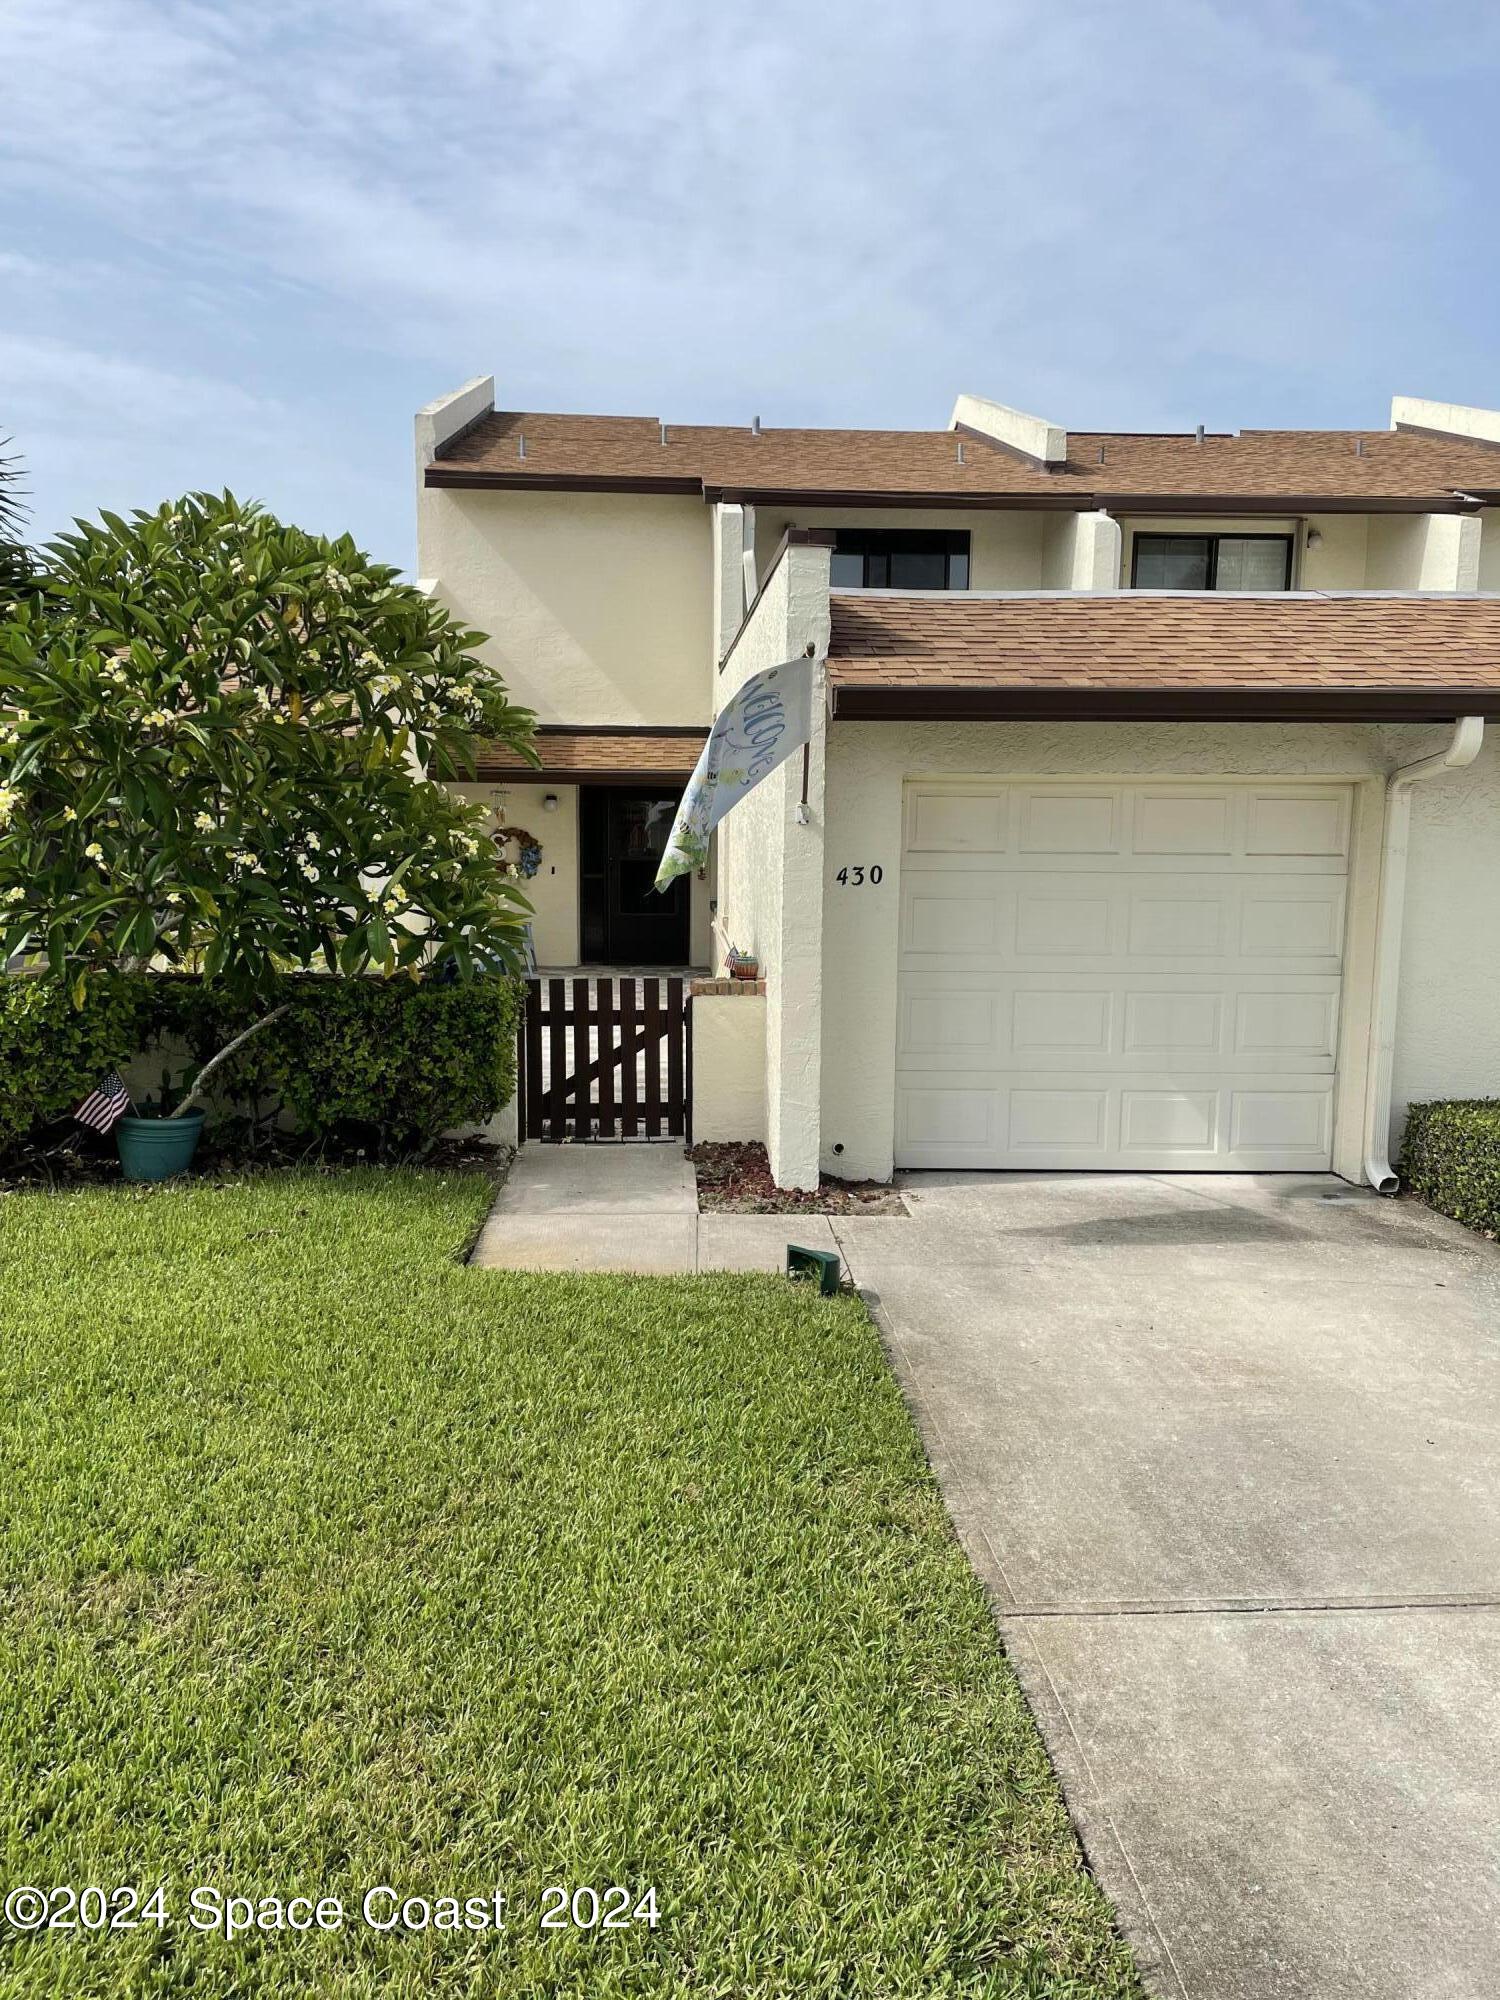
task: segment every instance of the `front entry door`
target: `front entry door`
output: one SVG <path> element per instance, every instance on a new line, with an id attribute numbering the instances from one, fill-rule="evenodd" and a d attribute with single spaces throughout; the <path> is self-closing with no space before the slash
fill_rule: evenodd
<path id="1" fill-rule="evenodd" d="M 686 965 L 690 951 L 690 878 L 680 875 L 663 894 L 654 890 L 654 881 L 679 804 L 679 797 L 621 787 L 584 787 L 581 796 L 581 940 L 584 961 L 618 965 Z"/>

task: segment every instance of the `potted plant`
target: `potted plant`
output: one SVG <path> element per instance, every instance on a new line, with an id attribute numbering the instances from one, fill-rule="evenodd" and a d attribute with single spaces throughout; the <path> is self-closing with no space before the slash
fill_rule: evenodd
<path id="1" fill-rule="evenodd" d="M 178 1100 L 168 1070 L 163 1071 L 159 1098 L 145 1100 L 141 1107 L 120 1117 L 114 1127 L 118 1155 L 124 1179 L 137 1182 L 157 1182 L 185 1172 L 192 1165 L 207 1113 L 201 1108 L 174 1116 Z"/>
<path id="2" fill-rule="evenodd" d="M 483 639 L 351 542 L 311 536 L 232 496 L 197 494 L 125 520 L 109 513 L 40 550 L 35 584 L 0 608 L 0 961 L 66 984 L 77 1006 L 104 972 L 193 971 L 251 1020 L 208 1057 L 181 1095 L 142 1107 L 121 1132 L 122 1159 L 188 1162 L 202 1124 L 207 1085 L 247 1042 L 287 1012 L 280 976 L 295 967 L 343 975 L 454 976 L 519 965 L 528 903 L 485 835 L 486 813 L 430 779 L 471 771 L 476 738 L 502 742 L 532 759 L 531 720 L 474 654 Z"/>

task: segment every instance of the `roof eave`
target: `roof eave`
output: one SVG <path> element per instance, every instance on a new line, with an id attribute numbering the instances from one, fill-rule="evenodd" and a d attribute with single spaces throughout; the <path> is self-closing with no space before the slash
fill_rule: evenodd
<path id="1" fill-rule="evenodd" d="M 1295 516 L 1335 513 L 1413 513 L 1470 514 L 1499 497 L 1484 490 L 1463 496 L 1451 491 L 1423 495 L 1275 494 L 1239 495 L 1232 494 L 1111 492 L 1099 490 L 1090 504 L 1114 514 L 1185 515 Z"/>
<path id="2" fill-rule="evenodd" d="M 500 784 L 505 786 L 536 785 L 623 786 L 634 787 L 659 786 L 666 790 L 680 793 L 687 785 L 692 771 L 649 769 L 604 769 L 560 766 L 538 770 L 531 767 L 515 768 L 479 762 L 474 782 Z"/>
<path id="3" fill-rule="evenodd" d="M 427 488 L 448 488 L 495 490 L 536 490 L 558 492 L 687 495 L 697 498 L 704 492 L 701 478 L 670 475 L 653 476 L 502 472 L 482 468 L 433 464 L 425 469 L 424 483 Z"/>
<path id="4" fill-rule="evenodd" d="M 434 462 L 424 469 L 424 486 L 439 489 L 683 495 L 714 502 L 833 507 L 1065 511 L 1105 510 L 1112 513 L 1188 516 L 1286 516 L 1325 513 L 1473 513 L 1480 507 L 1500 504 L 1500 489 L 1482 488 L 1462 496 L 1453 492 L 1407 495 L 1178 493 L 1126 492 L 1073 488 L 1062 491 L 989 491 L 715 484 L 694 475 L 633 475 L 516 471 Z"/>
<path id="5" fill-rule="evenodd" d="M 1493 688 L 1385 687 L 1287 687 L 1281 688 L 1124 686 L 1098 687 L 864 685 L 839 681 L 834 663 L 829 692 L 830 715 L 839 720 L 921 721 L 998 720 L 1073 721 L 1181 721 L 1441 723 L 1467 714 L 1500 719 L 1500 683 Z"/>

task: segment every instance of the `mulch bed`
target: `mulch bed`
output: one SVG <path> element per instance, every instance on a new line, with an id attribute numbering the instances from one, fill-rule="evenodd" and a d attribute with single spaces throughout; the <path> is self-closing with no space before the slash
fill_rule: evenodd
<path id="1" fill-rule="evenodd" d="M 746 1214 L 905 1215 L 909 1212 L 892 1186 L 872 1181 L 847 1181 L 824 1175 L 816 1192 L 777 1189 L 772 1179 L 765 1146 L 752 1142 L 699 1143 L 688 1152 L 696 1171 L 700 1212 Z"/>
<path id="2" fill-rule="evenodd" d="M 421 1155 L 383 1161 L 356 1147 L 327 1146 L 316 1150 L 294 1134 L 264 1135 L 254 1147 L 237 1142 L 231 1133 L 227 1141 L 210 1132 L 202 1143 L 186 1178 L 211 1179 L 293 1167 L 330 1172 L 373 1164 L 414 1166 L 439 1172 L 485 1171 L 500 1185 L 510 1164 L 511 1151 L 479 1137 L 442 1139 Z M 124 1184 L 113 1136 L 76 1128 L 59 1128 L 46 1142 L 0 1157 L 0 1193 Z"/>

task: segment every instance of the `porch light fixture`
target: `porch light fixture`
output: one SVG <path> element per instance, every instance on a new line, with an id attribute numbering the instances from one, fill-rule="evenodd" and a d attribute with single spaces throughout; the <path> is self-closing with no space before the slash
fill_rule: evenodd
<path id="1" fill-rule="evenodd" d="M 545 812 L 555 812 L 558 808 L 558 796 L 554 794 L 545 794 L 542 801 L 542 807 Z"/>
<path id="2" fill-rule="evenodd" d="M 1305 546 L 1309 549 L 1315 549 L 1321 546 L 1323 539 L 1322 531 L 1316 527 L 1311 527 L 1307 530 Z"/>

